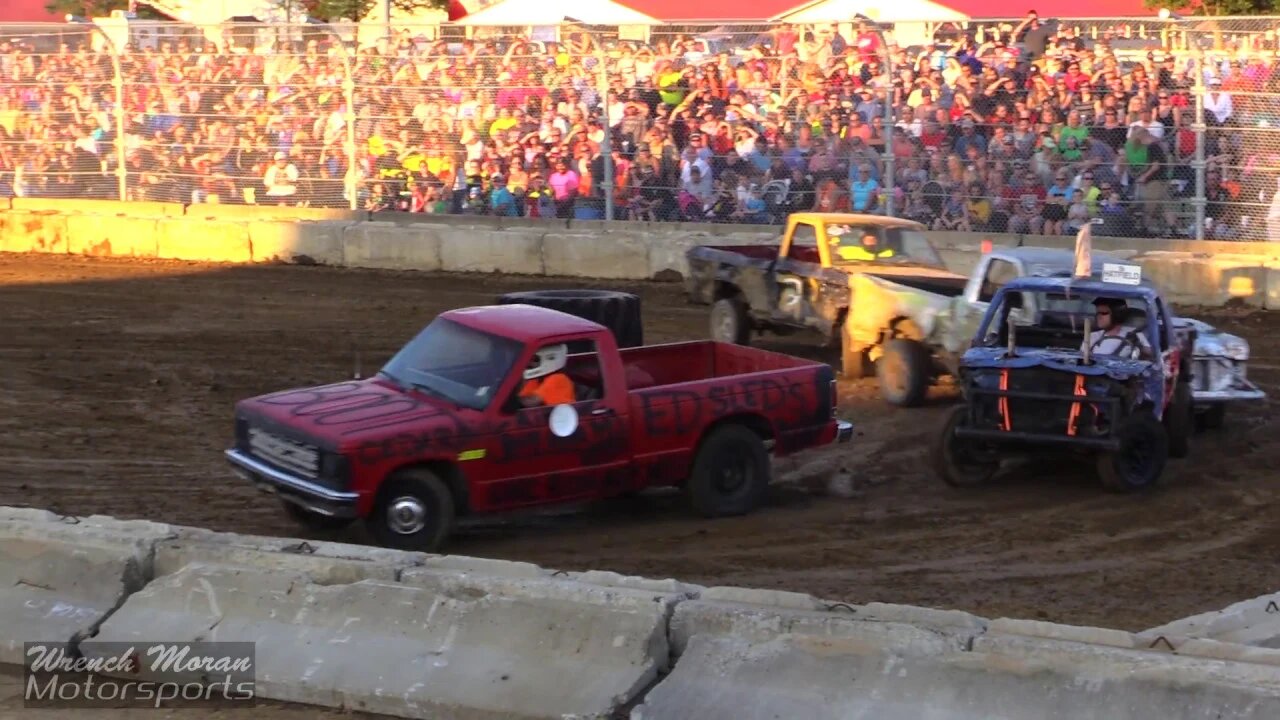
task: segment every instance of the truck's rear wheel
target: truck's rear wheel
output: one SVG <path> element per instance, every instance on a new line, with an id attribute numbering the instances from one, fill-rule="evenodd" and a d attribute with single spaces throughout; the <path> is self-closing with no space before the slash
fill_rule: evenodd
<path id="1" fill-rule="evenodd" d="M 693 508 L 704 516 L 713 517 L 746 514 L 763 503 L 771 480 L 771 464 L 762 440 L 755 432 L 742 425 L 733 424 L 719 427 L 711 432 L 700 445 L 685 491 Z"/>
<path id="2" fill-rule="evenodd" d="M 1217 403 L 1212 405 L 1202 412 L 1196 414 L 1195 420 L 1196 428 L 1201 431 L 1217 429 L 1221 428 L 1225 421 L 1226 403 Z"/>
<path id="3" fill-rule="evenodd" d="M 984 450 L 978 443 L 956 437 L 955 431 L 963 422 L 967 413 L 967 406 L 961 405 L 949 410 L 931 449 L 931 462 L 935 471 L 948 485 L 961 488 L 975 487 L 987 483 L 1000 467 L 999 458 Z"/>
<path id="4" fill-rule="evenodd" d="M 353 519 L 328 516 L 309 510 L 286 500 L 281 500 L 287 515 L 298 524 L 309 530 L 323 532 L 331 532 L 343 529 L 351 523 Z"/>
<path id="5" fill-rule="evenodd" d="M 1169 457 L 1184 458 L 1190 453 L 1190 438 L 1194 431 L 1195 418 L 1192 393 L 1189 383 L 1180 381 L 1175 384 L 1174 396 L 1164 415 L 1164 423 L 1168 437 L 1169 451 Z"/>
<path id="6" fill-rule="evenodd" d="M 381 546 L 398 549 L 427 552 L 433 552 L 441 547 L 452 531 L 455 515 L 453 496 L 447 485 L 435 473 L 425 469 L 411 469 L 392 474 L 385 482 L 379 493 L 373 512 L 366 520 L 370 532 Z"/>
<path id="7" fill-rule="evenodd" d="M 1157 484 L 1165 467 L 1169 452 L 1169 440 L 1164 426 L 1148 412 L 1138 412 L 1124 420 L 1115 430 L 1121 447 L 1113 452 L 1103 452 L 1098 457 L 1097 465 L 1100 478 L 1106 488 L 1115 492 L 1126 493 L 1151 489 Z"/>
<path id="8" fill-rule="evenodd" d="M 896 338 L 885 343 L 881 357 L 877 360 L 876 369 L 883 397 L 891 404 L 903 407 L 917 406 L 924 400 L 931 380 L 932 358 L 928 349 L 918 341 Z"/>
<path id="9" fill-rule="evenodd" d="M 590 289 L 564 289 L 514 292 L 501 295 L 497 298 L 497 304 L 527 304 L 556 310 L 598 323 L 611 330 L 620 349 L 643 346 L 643 328 L 640 298 L 636 295 L 624 292 Z"/>
<path id="10" fill-rule="evenodd" d="M 750 335 L 750 327 L 746 304 L 738 296 L 718 299 L 712 306 L 710 316 L 710 335 L 712 339 L 717 341 L 742 345 L 749 345 Z"/>

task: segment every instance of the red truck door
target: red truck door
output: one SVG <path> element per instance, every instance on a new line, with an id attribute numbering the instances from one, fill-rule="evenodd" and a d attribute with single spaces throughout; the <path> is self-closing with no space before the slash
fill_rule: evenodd
<path id="1" fill-rule="evenodd" d="M 578 416 L 577 429 L 568 437 L 557 437 L 550 429 L 551 406 L 524 408 L 510 400 L 499 409 L 502 417 L 487 454 L 489 481 L 480 483 L 484 499 L 473 497 L 491 509 L 543 503 L 589 499 L 623 492 L 629 487 L 630 448 L 627 418 L 628 396 L 617 351 L 608 347 L 602 357 L 595 339 L 558 340 L 554 343 L 569 342 L 571 354 L 564 371 L 574 383 L 576 398 L 572 404 Z M 518 393 L 522 382 L 517 382 L 512 392 Z M 531 354 L 540 348 L 529 348 Z"/>

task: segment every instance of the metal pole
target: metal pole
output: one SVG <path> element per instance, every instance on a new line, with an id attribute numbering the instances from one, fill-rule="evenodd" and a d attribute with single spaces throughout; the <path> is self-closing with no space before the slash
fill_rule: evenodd
<path id="1" fill-rule="evenodd" d="M 1196 140 L 1193 166 L 1195 173 L 1195 193 L 1193 201 L 1195 212 L 1195 239 L 1202 242 L 1205 238 L 1205 223 L 1207 206 L 1206 189 L 1206 167 L 1205 152 L 1206 148 L 1205 99 L 1204 73 L 1200 59 L 1193 59 L 1193 67 L 1196 74 L 1194 107 L 1196 115 L 1192 127 Z"/>
<path id="2" fill-rule="evenodd" d="M 128 200 L 127 175 L 126 163 L 127 159 L 125 131 L 124 84 L 121 61 L 114 43 L 104 33 L 103 36 L 107 43 L 113 69 L 113 86 L 115 94 L 115 106 L 114 118 L 115 122 L 116 170 L 119 200 L 124 201 Z"/>
<path id="3" fill-rule="evenodd" d="M 609 82 L 606 59 L 606 53 L 602 44 L 598 38 L 592 38 L 597 47 L 599 68 L 598 79 L 600 100 L 602 111 L 604 134 L 601 146 L 604 168 L 604 177 L 602 185 L 605 195 L 605 219 L 611 222 L 614 218 L 614 165 L 612 155 L 611 127 L 609 113 L 608 96 Z"/>
<path id="4" fill-rule="evenodd" d="M 354 211 L 359 209 L 359 186 L 357 160 L 355 126 L 356 120 L 355 83 L 348 66 L 348 76 L 344 84 L 344 92 L 347 105 L 346 132 L 346 151 L 348 167 L 343 182 L 345 190 L 349 197 L 349 209 Z"/>
<path id="5" fill-rule="evenodd" d="M 342 38 L 330 30 L 329 33 L 340 52 L 344 63 L 345 77 L 343 84 L 344 97 L 347 107 L 345 126 L 345 151 L 348 169 L 343 178 L 343 187 L 348 196 L 349 209 L 354 211 L 359 209 L 359 180 L 357 160 L 355 125 L 357 121 L 355 66 Z"/>
<path id="6" fill-rule="evenodd" d="M 886 190 L 886 216 L 894 217 L 894 184 L 895 168 L 894 145 L 894 101 L 892 55 L 884 32 L 880 30 L 881 43 L 885 53 L 886 67 L 886 99 L 884 112 L 885 128 L 885 178 L 886 182 L 881 184 Z"/>

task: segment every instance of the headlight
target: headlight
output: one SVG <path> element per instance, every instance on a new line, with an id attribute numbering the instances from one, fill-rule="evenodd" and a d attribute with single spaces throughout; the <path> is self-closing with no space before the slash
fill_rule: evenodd
<path id="1" fill-rule="evenodd" d="M 234 447 L 242 451 L 249 449 L 249 440 L 248 436 L 249 424 L 247 419 L 240 417 L 235 418 L 234 437 Z"/>
<path id="2" fill-rule="evenodd" d="M 350 467 L 347 459 L 343 454 L 325 451 L 321 455 L 321 462 L 319 480 L 325 485 L 332 489 L 345 490 L 349 483 Z"/>

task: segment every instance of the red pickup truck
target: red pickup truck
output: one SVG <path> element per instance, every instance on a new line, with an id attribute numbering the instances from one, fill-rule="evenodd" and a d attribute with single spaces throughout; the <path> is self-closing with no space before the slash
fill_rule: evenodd
<path id="1" fill-rule="evenodd" d="M 745 346 L 703 341 L 618 349 L 613 335 L 602 325 L 554 310 L 525 305 L 504 305 L 459 309 L 440 314 L 371 378 L 265 395 L 238 402 L 235 409 L 235 445 L 225 453 L 240 475 L 282 498 L 290 515 L 308 527 L 331 530 L 363 517 L 379 545 L 430 552 L 444 544 L 457 517 L 614 496 L 656 486 L 682 486 L 695 510 L 709 516 L 747 513 L 762 503 L 771 478 L 769 452 L 780 456 L 850 438 L 853 426 L 836 418 L 837 392 L 831 366 Z M 553 374 L 572 381 L 573 402 L 528 406 L 522 391 L 531 378 L 544 383 Z"/>

